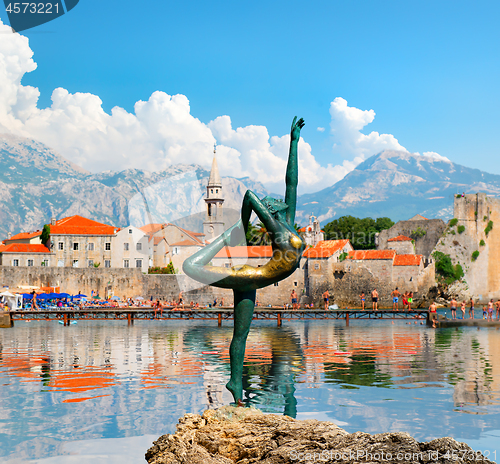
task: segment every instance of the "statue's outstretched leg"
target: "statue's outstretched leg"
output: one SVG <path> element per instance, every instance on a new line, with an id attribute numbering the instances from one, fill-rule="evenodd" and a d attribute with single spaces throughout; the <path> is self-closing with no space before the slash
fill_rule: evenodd
<path id="1" fill-rule="evenodd" d="M 233 396 L 234 402 L 241 406 L 243 405 L 242 400 L 242 382 L 243 366 L 246 342 L 253 316 L 256 296 L 256 290 L 243 292 L 233 289 L 234 299 L 234 323 L 233 336 L 230 348 L 230 357 L 231 377 L 226 386 Z"/>

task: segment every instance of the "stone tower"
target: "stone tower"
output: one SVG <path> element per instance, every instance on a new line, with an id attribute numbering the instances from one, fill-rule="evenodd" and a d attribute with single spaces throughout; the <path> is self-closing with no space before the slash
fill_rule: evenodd
<path id="1" fill-rule="evenodd" d="M 205 240 L 211 241 L 224 232 L 223 211 L 223 207 L 222 207 L 224 200 L 222 193 L 222 185 L 215 154 L 216 152 L 214 147 L 214 156 L 207 188 L 207 197 L 205 198 L 206 206 L 206 219 L 204 223 L 203 231 L 205 235 Z"/>

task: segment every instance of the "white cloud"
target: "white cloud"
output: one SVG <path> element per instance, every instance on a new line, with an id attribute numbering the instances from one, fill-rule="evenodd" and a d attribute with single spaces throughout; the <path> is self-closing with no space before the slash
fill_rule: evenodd
<path id="1" fill-rule="evenodd" d="M 325 130 L 325 128 L 323 127 L 317 127 L 317 131 L 320 132 L 324 132 Z"/>
<path id="2" fill-rule="evenodd" d="M 70 93 L 61 87 L 53 90 L 51 106 L 42 110 L 37 107 L 39 92 L 37 88 L 21 85 L 22 76 L 36 69 L 27 37 L 12 33 L 10 28 L 0 22 L 0 132 L 8 132 L 36 139 L 59 151 L 63 156 L 93 172 L 134 168 L 156 171 L 177 163 L 196 163 L 210 168 L 213 143 L 218 142 L 217 155 L 221 174 L 237 177 L 248 176 L 265 184 L 268 189 L 282 193 L 289 146 L 289 136 L 270 136 L 266 127 L 254 125 L 233 129 L 229 115 L 221 116 L 206 124 L 192 115 L 188 98 L 182 94 L 172 96 L 160 91 L 154 92 L 147 101 L 137 101 L 132 114 L 117 106 L 112 109 L 110 114 L 104 111 L 100 97 L 89 93 Z M 373 132 L 365 136 L 360 131 L 374 119 L 375 112 L 348 107 L 345 99 L 337 98 L 331 103 L 331 132 L 335 141 L 332 151 L 345 159 L 340 166 L 321 166 L 312 153 L 311 146 L 302 139 L 299 145 L 299 187 L 302 192 L 311 192 L 327 187 L 341 179 L 367 157 L 385 149 L 405 150 L 392 135 Z M 325 128 L 317 127 L 321 133 Z"/>
<path id="3" fill-rule="evenodd" d="M 424 152 L 422 156 L 429 159 L 430 160 L 446 162 L 451 163 L 451 161 L 446 157 L 435 152 Z"/>
<path id="4" fill-rule="evenodd" d="M 334 137 L 334 141 L 333 150 L 335 154 L 350 158 L 355 157 L 365 159 L 384 150 L 394 150 L 407 151 L 392 134 L 380 134 L 374 131 L 366 135 L 361 132 L 365 126 L 373 122 L 375 115 L 374 110 L 361 110 L 357 108 L 347 106 L 347 101 L 341 97 L 337 97 L 331 104 L 330 109 L 331 121 L 330 125 L 331 133 Z"/>

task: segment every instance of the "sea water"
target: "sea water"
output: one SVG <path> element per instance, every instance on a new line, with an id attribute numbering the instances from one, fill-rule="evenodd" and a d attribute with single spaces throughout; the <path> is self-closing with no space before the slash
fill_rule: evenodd
<path id="1" fill-rule="evenodd" d="M 17 322 L 12 329 L 0 329 L 0 463 L 34 462 L 48 464 L 142 463 L 145 452 L 160 435 L 174 432 L 177 421 L 185 413 L 197 413 L 231 403 L 232 397 L 224 386 L 229 378 L 229 346 L 232 334 L 232 321 L 224 322 L 221 328 L 213 321 L 169 321 L 147 320 L 129 326 L 124 321 L 81 321 L 67 328 L 53 321 Z M 332 421 L 349 432 L 362 431 L 370 433 L 405 431 L 421 441 L 450 436 L 488 454 L 493 461 L 500 450 L 500 331 L 490 328 L 432 329 L 413 321 L 364 321 L 351 319 L 349 327 L 342 321 L 285 321 L 279 329 L 274 322 L 254 321 L 247 343 L 244 376 L 245 402 L 267 413 L 284 414 L 300 419 L 315 419 Z"/>

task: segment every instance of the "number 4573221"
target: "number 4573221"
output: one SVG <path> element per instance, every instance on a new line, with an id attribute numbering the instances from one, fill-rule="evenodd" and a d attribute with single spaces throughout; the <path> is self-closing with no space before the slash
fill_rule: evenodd
<path id="1" fill-rule="evenodd" d="M 11 3 L 7 4 L 6 9 L 7 13 L 22 14 L 59 14 L 59 5 L 57 2 L 53 4 L 51 3 L 26 3 Z"/>

